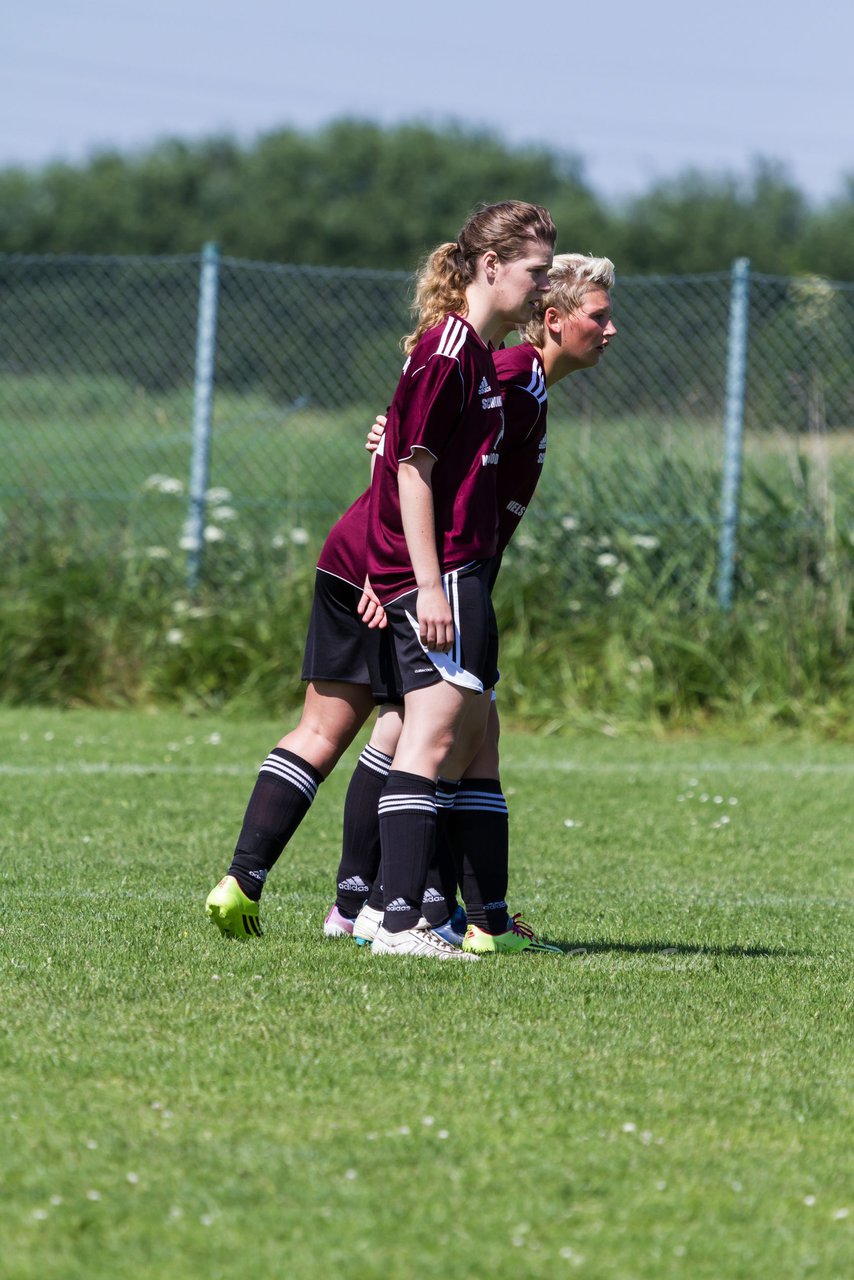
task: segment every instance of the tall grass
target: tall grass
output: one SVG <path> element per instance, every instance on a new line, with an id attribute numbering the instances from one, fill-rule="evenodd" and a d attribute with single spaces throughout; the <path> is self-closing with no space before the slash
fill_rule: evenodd
<path id="1" fill-rule="evenodd" d="M 301 700 L 299 673 L 317 548 L 328 527 L 367 480 L 367 459 L 361 447 L 368 408 L 336 413 L 275 405 L 265 396 L 218 396 L 202 586 L 189 592 L 181 530 L 186 513 L 187 394 L 135 391 L 117 379 L 68 379 L 63 405 L 48 380 L 0 379 L 0 441 L 7 465 L 0 486 L 0 698 L 8 703 L 184 706 L 284 710 Z M 735 608 L 723 615 L 716 604 L 720 428 L 702 421 L 675 423 L 640 416 L 607 422 L 578 419 L 559 401 L 550 417 L 548 459 L 540 489 L 505 559 L 496 596 L 502 639 L 502 708 L 506 719 L 554 731 L 580 726 L 667 731 L 723 722 L 752 733 L 772 724 L 849 737 L 852 732 L 852 550 L 854 546 L 854 440 L 844 433 L 752 433 L 745 450 Z M 20 420 L 7 410 L 19 401 Z M 81 467 L 91 488 L 81 490 Z"/>
<path id="2" fill-rule="evenodd" d="M 501 639 L 501 707 L 506 720 L 551 731 L 593 726 L 603 731 L 692 729 L 715 723 L 753 732 L 774 724 L 850 739 L 854 722 L 854 641 L 850 614 L 851 560 L 841 553 L 833 580 L 779 570 L 770 589 L 743 595 L 731 612 L 723 615 L 712 601 L 713 560 L 696 564 L 692 597 L 662 549 L 630 544 L 605 552 L 592 548 L 589 562 L 562 564 L 559 544 L 526 556 L 521 546 L 508 556 L 495 594 Z M 291 544 L 252 573 L 235 567 L 221 547 L 216 580 L 191 595 L 178 564 L 131 553 L 110 557 L 81 543 L 45 536 L 22 555 L 4 557 L 0 569 L 0 699 L 10 704 L 91 705 L 175 705 L 190 709 L 230 707 L 272 713 L 293 709 L 302 698 L 299 674 L 313 579 L 313 549 Z"/>

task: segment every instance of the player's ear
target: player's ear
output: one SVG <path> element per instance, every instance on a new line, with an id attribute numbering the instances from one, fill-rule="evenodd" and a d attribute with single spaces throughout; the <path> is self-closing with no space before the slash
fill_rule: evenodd
<path id="1" fill-rule="evenodd" d="M 484 273 L 488 281 L 493 282 L 500 260 L 495 250 L 489 249 L 482 255 L 481 262 Z"/>
<path id="2" fill-rule="evenodd" d="M 544 312 L 544 324 L 546 329 L 556 338 L 559 334 L 562 317 L 556 307 L 552 306 L 547 306 Z"/>

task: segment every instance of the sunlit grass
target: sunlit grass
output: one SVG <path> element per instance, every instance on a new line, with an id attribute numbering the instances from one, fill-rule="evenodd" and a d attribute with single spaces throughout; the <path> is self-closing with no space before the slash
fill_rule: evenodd
<path id="1" fill-rule="evenodd" d="M 559 740 L 504 734 L 503 767 L 512 825 L 512 905 L 569 953 L 459 966 L 379 962 L 347 941 L 323 939 L 321 925 L 333 891 L 347 763 L 328 781 L 265 891 L 263 941 L 229 945 L 203 920 L 203 896 L 225 867 L 257 766 L 284 726 L 270 721 L 45 711 L 0 712 L 4 910 L 0 936 L 0 1100 L 6 1137 L 0 1159 L 3 1272 L 10 1280 L 234 1275 L 314 1277 L 340 1269 L 365 1277 L 447 1276 L 451 1259 L 475 1259 L 495 1277 L 767 1278 L 846 1277 L 854 1266 L 851 929 L 854 892 L 850 839 L 851 749 L 832 745 L 621 742 L 601 735 Z"/>

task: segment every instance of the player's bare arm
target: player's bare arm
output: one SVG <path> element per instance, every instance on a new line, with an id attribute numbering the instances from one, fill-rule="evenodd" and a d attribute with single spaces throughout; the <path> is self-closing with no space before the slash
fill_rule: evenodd
<path id="1" fill-rule="evenodd" d="M 426 449 L 416 447 L 410 458 L 400 463 L 398 479 L 403 530 L 418 589 L 416 609 L 422 643 L 432 650 L 447 651 L 454 643 L 454 628 L 451 610 L 442 588 L 441 569 L 436 548 L 435 524 L 431 475 L 436 460 Z"/>

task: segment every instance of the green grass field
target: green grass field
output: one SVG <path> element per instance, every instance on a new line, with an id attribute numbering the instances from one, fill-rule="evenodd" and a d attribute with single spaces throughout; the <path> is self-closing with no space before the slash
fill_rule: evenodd
<path id="1" fill-rule="evenodd" d="M 341 804 L 354 751 L 328 783 L 267 886 L 263 941 L 228 944 L 203 919 L 203 897 L 226 865 L 257 766 L 282 729 L 272 722 L 123 713 L 0 711 L 0 780 L 4 882 L 0 953 L 2 1024 L 1 1274 L 13 1280 L 356 1276 L 361 1280 L 479 1274 L 490 1277 L 755 1280 L 854 1275 L 854 983 L 854 872 L 850 824 L 854 747 L 831 744 L 504 737 L 504 781 L 511 810 L 513 906 L 567 950 L 565 957 L 521 956 L 465 965 L 383 960 L 320 933 L 337 863 Z"/>

